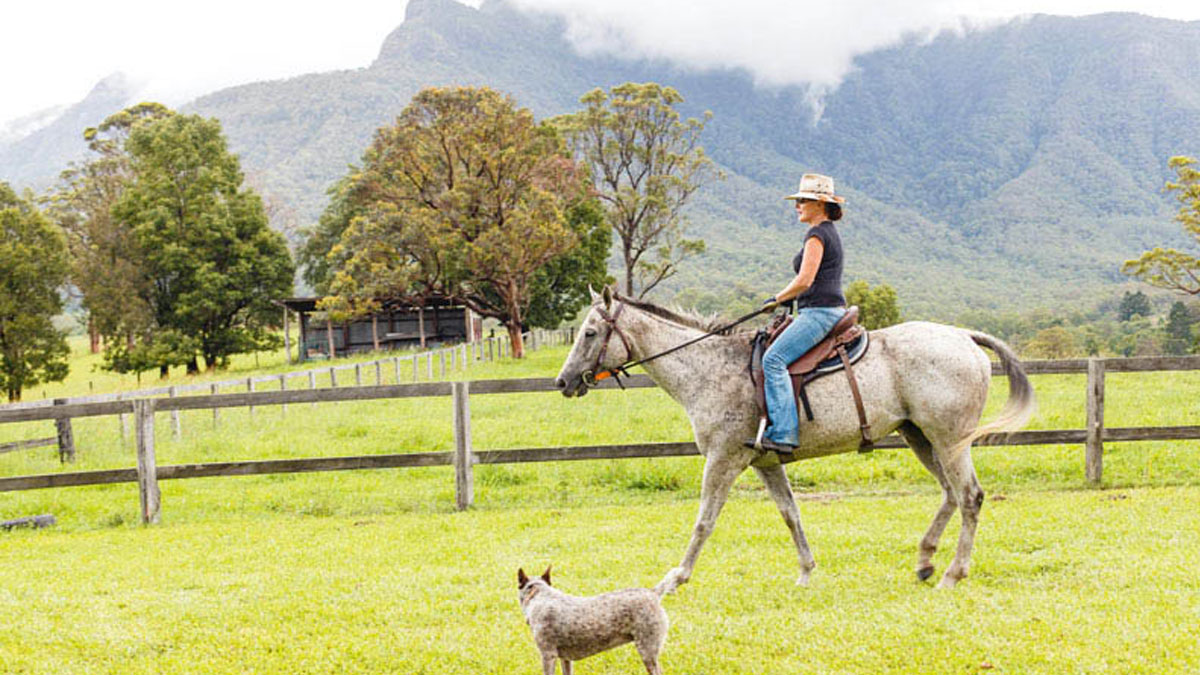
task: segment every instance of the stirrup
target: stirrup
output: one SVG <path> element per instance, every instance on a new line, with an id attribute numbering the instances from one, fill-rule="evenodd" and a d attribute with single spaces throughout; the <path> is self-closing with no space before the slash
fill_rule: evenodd
<path id="1" fill-rule="evenodd" d="M 762 443 L 767 423 L 767 417 L 765 416 L 760 417 L 757 433 L 754 442 L 754 450 L 763 451 Z"/>

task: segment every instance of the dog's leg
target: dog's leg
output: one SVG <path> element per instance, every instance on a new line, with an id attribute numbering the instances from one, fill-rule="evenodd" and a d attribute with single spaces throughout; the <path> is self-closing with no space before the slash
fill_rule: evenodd
<path id="1" fill-rule="evenodd" d="M 732 484 L 749 463 L 750 458 L 743 453 L 737 453 L 732 457 L 715 447 L 708 455 L 704 470 L 701 495 L 701 505 L 690 542 L 681 565 L 669 571 L 664 578 L 654 589 L 660 596 L 673 593 L 675 589 L 689 580 L 701 550 L 713 530 L 718 516 L 728 496 Z"/>
<path id="2" fill-rule="evenodd" d="M 649 645 L 645 646 L 641 643 L 636 643 L 636 647 L 644 665 L 649 675 L 662 675 L 661 667 L 659 662 L 657 645 Z"/>
<path id="3" fill-rule="evenodd" d="M 783 465 L 755 469 L 775 502 L 792 536 L 798 556 L 801 571 L 797 583 L 804 586 L 808 585 L 810 576 L 816 564 L 801 526 L 799 511 Z"/>

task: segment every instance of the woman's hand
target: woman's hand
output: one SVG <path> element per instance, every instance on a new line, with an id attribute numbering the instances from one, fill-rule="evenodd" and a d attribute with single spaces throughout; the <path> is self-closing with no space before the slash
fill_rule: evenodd
<path id="1" fill-rule="evenodd" d="M 762 302 L 762 311 L 772 311 L 777 308 L 780 304 L 780 300 L 777 300 L 775 296 L 772 296 Z"/>

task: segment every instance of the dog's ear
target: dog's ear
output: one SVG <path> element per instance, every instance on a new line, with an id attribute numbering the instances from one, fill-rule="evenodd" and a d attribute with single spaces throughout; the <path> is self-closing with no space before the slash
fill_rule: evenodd
<path id="1" fill-rule="evenodd" d="M 545 571 L 541 577 L 548 585 L 552 585 L 550 576 L 551 572 L 551 566 L 548 566 Z"/>
<path id="2" fill-rule="evenodd" d="M 524 574 L 523 568 L 519 568 L 518 573 L 518 588 L 520 589 L 524 587 L 529 581 L 529 579 L 525 573 Z"/>

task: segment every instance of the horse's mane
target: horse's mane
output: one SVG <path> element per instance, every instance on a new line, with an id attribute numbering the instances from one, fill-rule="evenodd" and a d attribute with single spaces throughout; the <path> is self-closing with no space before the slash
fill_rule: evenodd
<path id="1" fill-rule="evenodd" d="M 715 314 L 703 315 L 695 311 L 675 308 L 671 309 L 643 300 L 636 300 L 616 293 L 615 298 L 621 302 L 664 319 L 705 332 L 712 332 L 725 326 L 729 321 Z"/>

